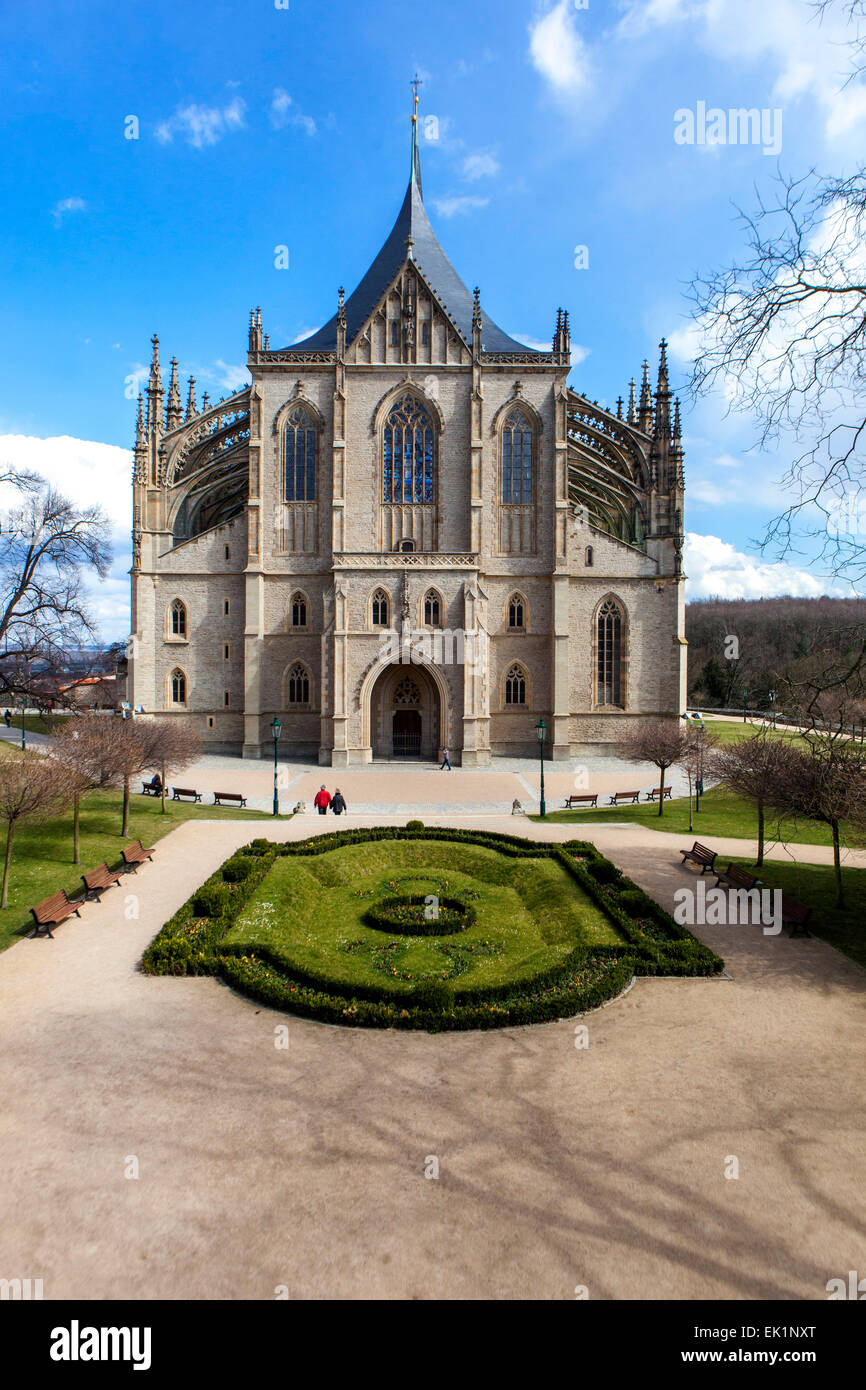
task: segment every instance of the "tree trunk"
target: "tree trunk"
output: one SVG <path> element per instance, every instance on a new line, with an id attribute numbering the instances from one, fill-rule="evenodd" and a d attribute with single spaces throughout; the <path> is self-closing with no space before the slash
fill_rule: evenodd
<path id="1" fill-rule="evenodd" d="M 8 887 L 15 822 L 14 820 L 10 820 L 7 825 L 7 834 L 2 885 L 2 895 L 0 895 L 0 908 L 6 908 L 8 904 Z"/>
<path id="2" fill-rule="evenodd" d="M 73 840 L 74 856 L 73 861 L 76 865 L 80 864 L 80 795 L 76 793 L 73 799 Z"/>
<path id="3" fill-rule="evenodd" d="M 757 801 L 758 819 L 758 836 L 757 857 L 755 863 L 756 867 L 763 865 L 764 857 L 765 823 L 763 798 L 759 797 Z"/>
<path id="4" fill-rule="evenodd" d="M 830 822 L 833 839 L 834 863 L 834 872 L 837 892 L 836 905 L 839 909 L 844 907 L 844 895 L 840 849 L 839 822 L 834 820 Z"/>
<path id="5" fill-rule="evenodd" d="M 130 793 L 130 779 L 129 775 L 125 775 L 123 781 L 123 815 L 121 836 L 126 837 L 129 833 L 129 815 Z"/>
<path id="6" fill-rule="evenodd" d="M 665 767 L 660 767 L 660 784 L 658 815 L 662 817 L 663 811 L 665 779 Z"/>

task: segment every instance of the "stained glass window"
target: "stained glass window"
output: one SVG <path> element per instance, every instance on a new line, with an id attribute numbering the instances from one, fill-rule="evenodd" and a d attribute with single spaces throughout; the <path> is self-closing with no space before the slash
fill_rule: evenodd
<path id="1" fill-rule="evenodd" d="M 302 664 L 298 663 L 290 670 L 287 686 L 287 704 L 292 705 L 304 705 L 309 703 L 310 689 L 309 675 Z"/>
<path id="2" fill-rule="evenodd" d="M 527 504 L 533 501 L 533 432 L 531 422 L 521 411 L 513 411 L 508 416 L 503 427 L 502 446 L 502 502 L 508 504 Z"/>
<path id="3" fill-rule="evenodd" d="M 526 705 L 526 675 L 521 665 L 515 664 L 507 672 L 505 683 L 505 703 L 511 705 Z"/>
<path id="4" fill-rule="evenodd" d="M 290 413 L 284 426 L 285 501 L 315 501 L 316 447 L 316 430 L 314 422 L 307 411 L 300 406 Z"/>
<path id="5" fill-rule="evenodd" d="M 509 609 L 508 624 L 510 628 L 524 628 L 524 606 L 522 597 L 518 594 L 514 594 L 509 602 Z"/>
<path id="6" fill-rule="evenodd" d="M 406 395 L 390 413 L 385 424 L 383 450 L 383 501 L 387 503 L 432 503 L 434 499 L 434 435 L 427 413 L 414 397 Z"/>
<path id="7" fill-rule="evenodd" d="M 621 671 L 622 617 L 619 607 L 612 599 L 604 601 L 598 615 L 597 626 L 597 704 L 621 706 Z"/>

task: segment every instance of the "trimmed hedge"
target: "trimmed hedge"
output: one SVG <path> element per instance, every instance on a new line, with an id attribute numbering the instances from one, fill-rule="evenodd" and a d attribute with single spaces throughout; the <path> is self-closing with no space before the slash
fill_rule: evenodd
<path id="1" fill-rule="evenodd" d="M 329 1022 L 352 1026 L 413 1028 L 431 1031 L 511 1026 L 571 1016 L 599 1006 L 622 991 L 634 975 L 713 975 L 723 970 L 723 962 L 587 842 L 541 843 L 495 832 L 426 828 L 415 825 L 353 829 L 277 845 L 259 837 L 233 855 L 165 925 L 143 955 L 142 969 L 153 974 L 218 974 L 236 989 L 274 1008 Z M 397 981 L 361 987 L 307 972 L 264 947 L 254 949 L 220 944 L 279 856 L 311 856 L 349 845 L 388 839 L 440 840 L 479 845 L 513 857 L 554 857 L 615 925 L 625 941 L 623 945 L 576 947 L 559 964 L 522 981 L 455 992 L 450 982 L 429 979 L 412 985 Z M 443 935 L 442 923 L 431 922 L 429 934 L 388 922 L 383 929 L 411 934 Z M 389 899 L 370 907 L 371 914 L 384 906 Z"/>
<path id="2" fill-rule="evenodd" d="M 366 925 L 374 929 L 394 934 L 418 937 L 448 935 L 467 930 L 477 922 L 477 915 L 468 902 L 456 896 L 439 896 L 439 915 L 429 920 L 425 918 L 422 910 L 426 905 L 426 895 L 411 894 L 405 896 L 389 895 L 372 904 L 364 913 L 362 919 Z M 419 909 L 420 913 L 416 919 L 408 921 L 400 916 L 400 911 L 410 907 Z M 443 909 L 448 915 L 443 917 Z"/>

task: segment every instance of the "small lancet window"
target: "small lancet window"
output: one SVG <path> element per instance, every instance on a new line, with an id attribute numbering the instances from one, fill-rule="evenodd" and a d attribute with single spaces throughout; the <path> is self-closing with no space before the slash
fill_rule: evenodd
<path id="1" fill-rule="evenodd" d="M 515 664 L 507 672 L 505 683 L 505 702 L 509 705 L 526 705 L 526 675 L 521 665 Z"/>
<path id="2" fill-rule="evenodd" d="M 290 671 L 287 686 L 287 704 L 292 705 L 305 705 L 309 703 L 310 693 L 310 687 L 309 676 L 305 668 L 301 663 L 297 663 Z"/>
<path id="3" fill-rule="evenodd" d="M 441 626 L 441 602 L 438 593 L 434 590 L 429 590 L 425 596 L 424 603 L 424 621 L 426 625 L 437 627 Z"/>
<path id="4" fill-rule="evenodd" d="M 170 625 L 171 635 L 175 637 L 187 637 L 187 613 L 185 604 L 181 600 L 177 599 L 172 602 L 170 613 Z"/>
<path id="5" fill-rule="evenodd" d="M 524 618 L 524 604 L 521 595 L 513 595 L 509 602 L 508 619 L 508 625 L 510 629 L 523 629 L 525 625 Z"/>
<path id="6" fill-rule="evenodd" d="M 176 669 L 172 672 L 171 679 L 171 700 L 172 704 L 186 704 L 186 678 L 184 673 L 181 669 Z"/>
<path id="7" fill-rule="evenodd" d="M 377 590 L 374 594 L 372 600 L 372 625 L 375 627 L 388 627 L 389 603 L 387 595 L 381 590 Z"/>
<path id="8" fill-rule="evenodd" d="M 305 628 L 307 624 L 307 606 L 305 596 L 300 593 L 296 593 L 292 599 L 292 627 L 297 628 Z"/>
<path id="9" fill-rule="evenodd" d="M 594 564 L 594 555 L 592 546 L 587 546 L 585 550 L 585 565 L 591 568 Z"/>

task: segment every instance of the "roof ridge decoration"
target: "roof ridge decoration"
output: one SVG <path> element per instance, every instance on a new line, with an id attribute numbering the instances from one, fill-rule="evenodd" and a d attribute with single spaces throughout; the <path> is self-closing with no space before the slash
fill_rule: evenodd
<path id="1" fill-rule="evenodd" d="M 359 336 L 384 295 L 408 260 L 420 271 L 451 323 L 468 346 L 472 343 L 474 297 L 453 267 L 435 233 L 424 206 L 418 133 L 418 88 L 421 79 L 413 79 L 413 111 L 411 119 L 411 167 L 409 183 L 398 216 L 386 241 L 356 288 L 344 303 L 347 347 Z M 550 361 L 551 354 L 539 352 L 510 337 L 481 309 L 482 347 L 485 352 L 517 354 L 530 360 Z M 335 314 L 318 332 L 281 351 L 280 356 L 336 351 L 339 314 Z"/>

